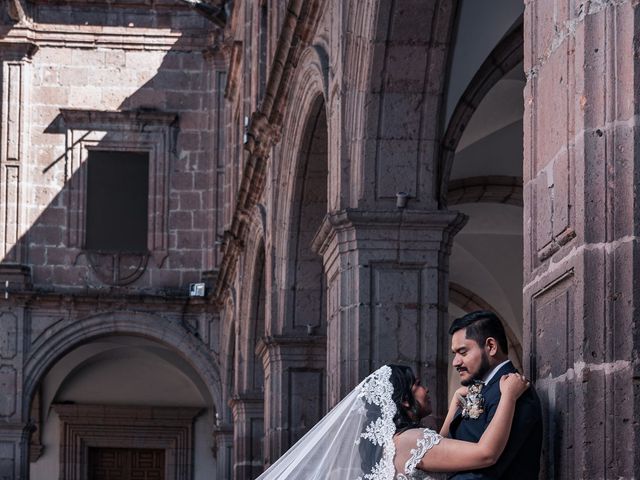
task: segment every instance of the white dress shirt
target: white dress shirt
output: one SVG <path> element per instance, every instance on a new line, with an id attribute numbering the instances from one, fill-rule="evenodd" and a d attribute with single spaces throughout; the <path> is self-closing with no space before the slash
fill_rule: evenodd
<path id="1" fill-rule="evenodd" d="M 492 369 L 482 382 L 486 385 L 493 377 L 494 377 L 498 370 L 508 363 L 512 362 L 509 359 L 505 361 L 496 366 L 493 370 Z"/>

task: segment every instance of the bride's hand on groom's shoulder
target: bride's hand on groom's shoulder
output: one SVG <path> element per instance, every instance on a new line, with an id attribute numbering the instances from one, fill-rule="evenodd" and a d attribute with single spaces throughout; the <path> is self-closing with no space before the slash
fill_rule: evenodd
<path id="1" fill-rule="evenodd" d="M 508 396 L 516 400 L 529 388 L 530 382 L 522 375 L 518 373 L 511 373 L 501 377 L 500 382 L 500 390 L 503 397 Z"/>
<path id="2" fill-rule="evenodd" d="M 456 406 L 457 407 L 462 407 L 464 404 L 464 399 L 468 394 L 468 389 L 466 386 L 462 386 L 455 391 L 452 400 L 452 404 Z"/>

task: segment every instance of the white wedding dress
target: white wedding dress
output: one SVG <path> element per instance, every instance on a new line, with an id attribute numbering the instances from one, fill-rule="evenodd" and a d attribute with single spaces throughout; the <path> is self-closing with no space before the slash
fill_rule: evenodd
<path id="1" fill-rule="evenodd" d="M 434 480 L 445 477 L 439 474 L 430 474 L 416 468 L 422 458 L 426 455 L 431 448 L 439 443 L 442 437 L 436 432 L 427 428 L 418 428 L 403 432 L 401 441 L 397 438 L 395 442 L 396 452 L 394 460 L 394 465 L 396 472 L 395 480 Z"/>
<path id="2" fill-rule="evenodd" d="M 383 366 L 371 374 L 340 402 L 316 425 L 256 480 L 434 480 L 438 478 L 416 469 L 420 460 L 432 447 L 440 442 L 441 437 L 433 430 L 418 428 L 403 432 L 396 440 L 403 445 L 397 449 L 394 439 L 396 429 L 393 419 L 396 413 L 396 405 L 392 398 L 391 370 L 390 366 Z"/>

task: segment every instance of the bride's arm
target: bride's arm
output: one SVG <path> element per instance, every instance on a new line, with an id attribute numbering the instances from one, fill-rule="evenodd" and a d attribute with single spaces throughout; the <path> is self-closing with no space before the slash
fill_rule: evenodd
<path id="1" fill-rule="evenodd" d="M 460 404 L 459 399 L 458 401 L 459 396 L 465 396 L 469 393 L 467 387 L 460 387 L 454 394 L 450 404 L 448 412 L 441 429 L 439 434 L 444 437 L 448 437 L 450 425 L 455 416 Z"/>
<path id="2" fill-rule="evenodd" d="M 515 410 L 516 401 L 528 387 L 528 382 L 525 382 L 519 374 L 509 374 L 500 379 L 501 398 L 494 417 L 478 442 L 476 443 L 444 438 L 422 457 L 418 465 L 420 469 L 433 472 L 442 471 L 461 471 L 482 468 L 490 466 L 497 462 L 505 447 L 508 439 Z"/>

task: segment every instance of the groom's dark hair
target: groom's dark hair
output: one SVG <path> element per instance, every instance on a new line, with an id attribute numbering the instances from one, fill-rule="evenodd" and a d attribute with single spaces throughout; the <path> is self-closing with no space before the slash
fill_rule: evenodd
<path id="1" fill-rule="evenodd" d="M 483 347 L 487 338 L 491 337 L 495 339 L 505 355 L 508 355 L 508 342 L 504 327 L 498 318 L 496 314 L 490 311 L 474 311 L 454 320 L 449 329 L 449 334 L 453 335 L 457 330 L 466 329 L 466 338 L 472 339 L 477 342 L 479 346 Z"/>

